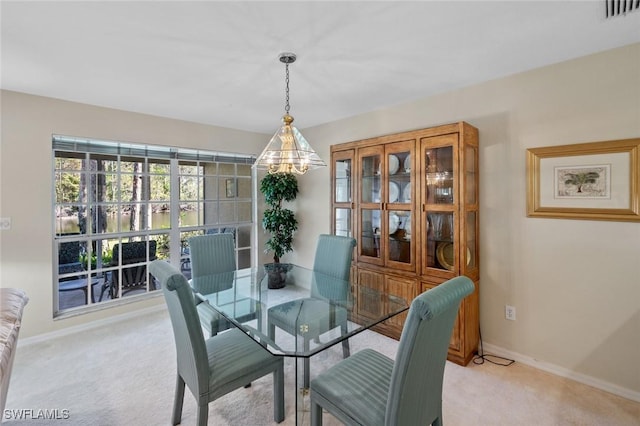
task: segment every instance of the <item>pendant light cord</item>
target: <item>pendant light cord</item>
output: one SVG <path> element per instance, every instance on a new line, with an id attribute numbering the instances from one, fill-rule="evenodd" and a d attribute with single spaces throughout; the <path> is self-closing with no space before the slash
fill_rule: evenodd
<path id="1" fill-rule="evenodd" d="M 288 116 L 290 108 L 289 101 L 289 64 L 287 63 L 285 64 L 286 68 L 286 76 L 285 80 L 286 84 L 286 95 L 285 100 L 286 98 L 285 112 Z"/>

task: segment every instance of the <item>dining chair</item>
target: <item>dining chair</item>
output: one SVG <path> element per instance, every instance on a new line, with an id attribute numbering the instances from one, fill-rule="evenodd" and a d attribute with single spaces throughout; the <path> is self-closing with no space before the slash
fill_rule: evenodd
<path id="1" fill-rule="evenodd" d="M 234 233 L 217 233 L 189 237 L 188 242 L 191 267 L 191 279 L 197 281 L 207 276 L 216 275 L 216 292 L 219 296 L 223 291 L 233 288 L 234 278 L 233 273 L 236 269 Z M 219 332 L 231 327 L 230 323 L 208 306 L 201 304 L 198 298 L 196 308 L 202 325 L 208 331 L 210 336 L 214 336 Z M 258 302 L 242 304 L 240 309 L 247 309 L 246 314 L 237 313 L 236 318 L 242 321 L 248 321 L 259 316 Z"/>
<path id="2" fill-rule="evenodd" d="M 475 287 L 472 281 L 463 275 L 449 280 L 423 293 L 412 301 L 401 336 L 395 361 L 370 348 L 361 350 L 317 376 L 310 384 L 311 422 L 312 426 L 322 425 L 322 409 L 326 410 L 347 425 L 386 426 L 409 425 L 442 425 L 442 395 L 444 370 L 450 340 L 461 300 L 474 291 Z"/>
<path id="3" fill-rule="evenodd" d="M 99 301 L 101 301 L 106 291 L 112 300 L 132 291 L 142 289 L 146 291 L 149 283 L 148 290 L 155 290 L 155 283 L 149 279 L 147 267 L 147 263 L 156 259 L 156 250 L 157 244 L 156 240 L 150 240 L 148 241 L 141 241 L 125 242 L 121 244 L 114 244 L 112 251 L 112 259 L 109 266 L 121 266 L 121 279 L 119 270 L 113 270 L 110 275 L 110 279 L 105 280 L 100 296 Z M 149 252 L 147 257 L 147 247 Z"/>
<path id="4" fill-rule="evenodd" d="M 269 338 L 273 340 L 275 337 L 276 327 L 293 336 L 300 335 L 303 339 L 303 349 L 308 352 L 311 340 L 318 340 L 319 336 L 335 328 L 340 327 L 342 335 L 347 333 L 348 311 L 333 301 L 347 301 L 350 290 L 349 281 L 351 264 L 353 252 L 356 242 L 354 238 L 334 235 L 322 234 L 318 238 L 313 265 L 314 279 L 311 289 L 311 297 L 303 298 L 277 305 L 268 309 L 267 317 Z M 304 387 L 308 389 L 310 374 L 310 360 L 307 356 L 304 360 Z M 342 341 L 343 357 L 347 358 L 350 354 L 348 338 Z M 302 331 L 298 326 L 302 323 L 306 324 Z"/>
<path id="5" fill-rule="evenodd" d="M 80 256 L 82 248 L 80 241 L 68 241 L 66 242 L 60 242 L 58 248 L 58 290 L 60 293 L 60 299 L 62 299 L 62 292 L 81 291 L 84 293 L 84 304 L 88 304 L 89 296 L 88 292 L 89 285 L 95 285 L 99 282 L 87 277 L 85 267 L 80 260 Z M 66 274 L 75 274 L 77 275 L 61 277 L 59 276 Z M 93 303 L 95 298 L 92 290 L 91 299 Z M 86 274 L 79 274 L 84 271 Z"/>
<path id="6" fill-rule="evenodd" d="M 207 424 L 209 403 L 268 374 L 273 372 L 274 412 L 274 421 L 280 424 L 284 419 L 284 367 L 283 358 L 272 355 L 255 341 L 237 328 L 233 328 L 205 340 L 200 324 L 194 301 L 194 294 L 185 276 L 174 266 L 163 260 L 156 260 L 149 265 L 150 273 L 160 282 L 169 312 L 175 340 L 177 363 L 177 374 L 175 395 L 172 418 L 173 426 L 181 422 L 185 384 L 194 396 L 198 405 L 197 424 L 203 426 Z"/>
<path id="7" fill-rule="evenodd" d="M 81 246 L 79 241 L 71 241 L 69 242 L 60 242 L 58 249 L 58 265 L 59 275 L 81 272 L 85 271 L 85 266 L 80 262 Z M 63 278 L 60 278 L 59 281 L 64 281 L 76 279 L 78 277 L 67 277 Z"/>

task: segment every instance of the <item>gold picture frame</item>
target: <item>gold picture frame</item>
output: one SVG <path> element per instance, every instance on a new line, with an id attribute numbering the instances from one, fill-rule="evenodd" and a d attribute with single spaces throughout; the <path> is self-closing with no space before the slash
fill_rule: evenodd
<path id="1" fill-rule="evenodd" d="M 628 139 L 535 148 L 528 149 L 526 155 L 527 183 L 527 217 L 623 221 L 640 221 L 640 138 Z"/>

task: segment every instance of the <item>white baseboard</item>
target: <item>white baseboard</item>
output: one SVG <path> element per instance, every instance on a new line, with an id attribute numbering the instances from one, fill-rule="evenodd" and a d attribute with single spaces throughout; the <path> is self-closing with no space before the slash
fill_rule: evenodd
<path id="1" fill-rule="evenodd" d="M 483 343 L 484 354 L 492 354 L 507 358 L 538 369 L 544 371 L 588 385 L 627 399 L 638 402 L 640 402 L 640 392 L 629 389 L 583 374 L 568 369 L 557 365 L 537 360 L 528 356 L 515 352 L 487 343 Z"/>
<path id="2" fill-rule="evenodd" d="M 19 339 L 18 346 L 26 346 L 50 340 L 54 338 L 66 336 L 93 329 L 99 327 L 131 319 L 136 317 L 145 315 L 167 309 L 165 304 L 158 304 L 147 308 L 140 309 L 109 317 L 73 326 L 58 330 L 29 337 Z"/>

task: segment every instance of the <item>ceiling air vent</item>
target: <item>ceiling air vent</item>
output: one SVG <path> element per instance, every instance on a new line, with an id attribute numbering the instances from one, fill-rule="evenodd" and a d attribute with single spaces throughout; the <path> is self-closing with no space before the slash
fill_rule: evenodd
<path id="1" fill-rule="evenodd" d="M 606 18 L 610 18 L 615 16 L 624 15 L 629 12 L 634 11 L 640 9 L 640 0 L 605 0 L 606 8 Z"/>

